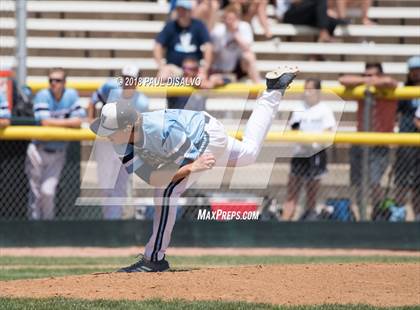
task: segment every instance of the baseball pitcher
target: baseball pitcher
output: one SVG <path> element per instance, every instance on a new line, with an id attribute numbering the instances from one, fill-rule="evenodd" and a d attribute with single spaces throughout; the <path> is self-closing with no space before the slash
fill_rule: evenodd
<path id="1" fill-rule="evenodd" d="M 227 166 L 232 167 L 249 165 L 255 162 L 278 109 L 282 97 L 286 89 L 296 76 L 298 70 L 294 67 L 284 67 L 268 73 L 266 77 L 267 89 L 258 100 L 246 126 L 243 142 L 228 136 L 221 122 L 205 112 L 172 109 L 141 113 L 137 113 L 131 104 L 109 103 L 103 107 L 101 117 L 93 122 L 90 128 L 99 136 L 106 137 L 115 145 L 115 149 L 129 173 L 134 173 L 150 185 L 156 187 L 154 195 L 155 211 L 152 236 L 146 246 L 144 256 L 137 262 L 117 272 L 157 272 L 169 270 L 169 264 L 165 258 L 165 252 L 168 247 L 175 220 L 177 200 L 185 190 L 195 182 L 203 171 L 211 169 L 216 166 Z"/>

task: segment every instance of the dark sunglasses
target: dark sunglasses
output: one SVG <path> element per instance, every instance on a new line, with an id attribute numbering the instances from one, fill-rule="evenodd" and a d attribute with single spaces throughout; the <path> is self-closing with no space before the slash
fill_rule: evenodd
<path id="1" fill-rule="evenodd" d="M 49 82 L 50 84 L 55 83 L 61 83 L 65 80 L 63 79 L 59 79 L 49 78 Z"/>

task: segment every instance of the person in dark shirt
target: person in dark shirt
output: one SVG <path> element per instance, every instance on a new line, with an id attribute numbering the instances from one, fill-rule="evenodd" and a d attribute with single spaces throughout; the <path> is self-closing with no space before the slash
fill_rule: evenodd
<path id="1" fill-rule="evenodd" d="M 276 14 L 278 19 L 285 23 L 288 23 L 296 25 L 306 25 L 318 28 L 319 31 L 318 42 L 331 42 L 333 39 L 334 31 L 337 25 L 346 24 L 346 21 L 329 16 L 327 8 L 327 0 L 276 0 L 277 11 Z"/>
<path id="2" fill-rule="evenodd" d="M 211 64 L 212 50 L 209 33 L 204 23 L 199 20 L 192 17 L 192 4 L 190 0 L 178 0 L 175 7 L 176 13 L 176 19 L 167 23 L 161 32 L 157 35 L 154 50 L 154 58 L 158 67 L 158 77 L 166 81 L 169 77 L 181 75 L 181 68 L 184 58 L 191 57 L 198 59 L 202 64 L 200 68 L 200 75 L 203 79 L 207 76 Z"/>
<path id="3" fill-rule="evenodd" d="M 195 88 L 192 94 L 187 96 L 183 96 L 167 97 L 167 104 L 169 109 L 185 109 L 197 111 L 203 111 L 206 109 L 206 105 L 207 97 L 204 92 L 201 92 L 200 89 L 211 89 L 215 87 L 223 85 L 226 83 L 222 76 L 218 74 L 214 74 L 210 75 L 208 79 L 202 80 L 198 80 L 199 70 L 199 63 L 197 59 L 190 57 L 185 58 L 182 64 L 182 77 L 184 81 Z"/>
<path id="4" fill-rule="evenodd" d="M 410 189 L 412 192 L 412 202 L 416 216 L 420 217 L 420 184 L 415 184 L 416 180 L 416 173 L 418 163 L 417 159 L 420 155 L 419 149 L 415 147 L 399 147 L 396 153 L 396 159 L 394 167 L 395 171 L 395 176 L 394 180 L 395 184 L 395 197 L 399 207 L 404 208 L 408 201 Z M 413 133 L 418 131 L 413 121 L 416 111 L 420 106 L 420 98 L 414 98 L 412 99 L 399 101 L 398 105 L 399 125 L 399 132 Z M 409 72 L 407 78 L 406 86 L 420 86 L 420 56 L 413 56 L 408 61 L 408 66 Z"/>

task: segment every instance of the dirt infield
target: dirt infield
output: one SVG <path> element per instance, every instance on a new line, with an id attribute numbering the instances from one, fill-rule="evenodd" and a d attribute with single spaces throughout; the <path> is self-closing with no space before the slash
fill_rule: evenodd
<path id="1" fill-rule="evenodd" d="M 0 296 L 15 297 L 61 297 L 91 299 L 117 299 L 140 300 L 153 298 L 170 299 L 243 301 L 290 305 L 321 304 L 329 303 L 348 304 L 368 304 L 377 306 L 420 305 L 420 264 L 312 264 L 247 266 L 220 268 L 203 268 L 195 270 L 150 274 L 119 274 L 111 273 L 28 280 L 0 281 Z"/>

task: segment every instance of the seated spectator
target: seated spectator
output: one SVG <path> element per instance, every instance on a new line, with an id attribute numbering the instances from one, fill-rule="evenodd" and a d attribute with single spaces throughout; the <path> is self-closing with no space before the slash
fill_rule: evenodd
<path id="1" fill-rule="evenodd" d="M 177 0 L 176 4 L 176 19 L 167 23 L 161 32 L 157 35 L 154 50 L 154 57 L 158 67 L 158 77 L 166 81 L 170 77 L 179 75 L 183 60 L 187 57 L 193 57 L 201 61 L 204 53 L 204 60 L 200 72 L 200 76 L 207 77 L 211 63 L 212 50 L 209 33 L 204 23 L 192 17 L 192 2 L 188 0 Z"/>
<path id="2" fill-rule="evenodd" d="M 327 154 L 325 149 L 317 142 L 312 144 L 307 144 L 297 145 L 294 151 L 294 155 L 291 161 L 291 167 L 287 189 L 287 200 L 283 207 L 282 218 L 285 220 L 291 220 L 294 216 L 299 198 L 300 191 L 305 185 L 306 193 L 306 209 L 300 220 L 317 220 L 317 214 L 315 209 L 317 200 L 317 194 L 320 187 L 321 178 L 327 171 Z M 318 132 L 331 131 L 336 127 L 336 123 L 334 115 L 332 111 L 325 103 L 321 102 L 321 80 L 310 78 L 305 81 L 303 100 L 296 112 L 293 112 L 290 121 L 291 129 L 314 133 Z"/>
<path id="3" fill-rule="evenodd" d="M 211 75 L 209 79 L 201 80 L 199 85 L 195 86 L 196 80 L 199 76 L 199 64 L 197 59 L 193 58 L 185 58 L 182 65 L 182 77 L 187 84 L 197 87 L 199 89 L 210 89 L 224 84 L 224 80 L 220 75 L 216 74 Z M 204 111 L 207 97 L 203 95 L 200 91 L 196 91 L 189 96 L 184 96 L 168 97 L 168 109 L 185 109 L 199 111 Z"/>
<path id="4" fill-rule="evenodd" d="M 369 9 L 372 3 L 372 0 L 359 0 L 355 1 L 347 0 L 329 0 L 328 4 L 330 8 L 329 11 L 329 15 L 335 18 L 344 20 L 348 19 L 347 10 L 348 6 L 359 8 L 361 8 L 362 18 L 362 25 L 374 25 L 375 23 L 369 19 L 368 14 Z"/>
<path id="5" fill-rule="evenodd" d="M 197 0 L 197 3 L 193 10 L 193 17 L 197 18 L 205 23 L 209 31 L 211 31 L 214 27 L 217 21 L 218 15 L 218 10 L 220 9 L 220 5 L 219 1 L 215 0 Z"/>
<path id="6" fill-rule="evenodd" d="M 56 141 L 32 141 L 28 146 L 25 166 L 25 170 L 28 177 L 30 190 L 29 201 L 29 215 L 30 219 L 54 219 L 54 201 L 56 189 L 63 166 L 64 167 L 68 142 Z M 79 98 L 76 90 L 65 87 L 66 77 L 64 70 L 61 68 L 54 68 L 49 71 L 49 81 L 50 87 L 39 91 L 35 96 L 33 109 L 35 118 L 42 126 L 76 128 L 79 128 L 82 122 L 82 118 L 86 117 L 85 110 L 78 104 Z"/>
<path id="7" fill-rule="evenodd" d="M 257 1 L 251 0 L 229 0 L 230 4 L 236 7 L 240 15 L 240 19 L 241 19 L 251 24 L 254 17 L 257 16 L 260 24 L 262 27 L 264 32 L 264 36 L 268 39 L 272 39 L 272 33 L 269 24 L 267 14 L 267 8 L 268 0 L 261 0 Z"/>
<path id="8" fill-rule="evenodd" d="M 260 83 L 260 76 L 256 64 L 256 57 L 251 48 L 253 41 L 253 34 L 251 26 L 246 22 L 240 20 L 238 10 L 233 6 L 229 6 L 225 8 L 223 16 L 223 23 L 217 25 L 211 34 L 212 40 L 214 47 L 214 58 L 212 68 L 212 73 L 230 74 L 234 73 L 236 80 L 246 75 L 255 83 Z"/>
<path id="9" fill-rule="evenodd" d="M 374 211 L 372 215 L 372 219 L 378 219 L 381 215 L 376 212 L 379 208 L 380 203 L 385 196 L 380 184 L 382 177 L 386 170 L 389 164 L 389 147 L 384 146 L 369 147 L 369 175 L 372 202 L 374 207 Z M 339 78 L 339 82 L 346 87 L 355 87 L 361 85 L 373 86 L 379 89 L 388 88 L 395 88 L 398 84 L 396 80 L 391 77 L 384 74 L 381 63 L 366 63 L 365 72 L 363 75 L 344 75 Z M 371 112 L 371 118 L 370 122 L 372 126 L 371 131 L 376 132 L 393 132 L 396 116 L 397 104 L 396 100 L 376 99 Z M 356 200 L 359 207 L 361 204 L 361 187 L 362 171 L 361 160 L 363 152 L 361 146 L 352 146 L 350 150 L 351 168 L 351 183 L 355 188 Z M 357 131 L 363 131 L 364 112 L 365 106 L 364 100 L 358 101 L 357 122 Z"/>
<path id="10" fill-rule="evenodd" d="M 99 185 L 102 190 L 102 197 L 106 199 L 102 210 L 104 220 L 105 219 L 113 220 L 122 218 L 123 212 L 122 203 L 110 204 L 106 201 L 107 198 L 118 198 L 123 199 L 127 197 L 127 188 L 129 180 L 128 174 L 114 150 L 112 144 L 107 141 L 99 141 L 95 141 L 95 146 L 93 150 L 97 165 L 97 174 Z M 122 70 L 122 85 L 118 84 L 115 78 L 109 80 L 97 90 L 96 90 L 92 96 L 88 111 L 90 121 L 93 121 L 95 110 L 101 111 L 102 107 L 109 102 L 128 102 L 134 105 L 137 111 L 142 112 L 148 111 L 148 98 L 143 94 L 136 90 L 137 82 L 131 83 L 132 81 L 136 81 L 140 74 L 139 67 L 134 65 L 127 65 Z"/>
<path id="11" fill-rule="evenodd" d="M 394 181 L 395 185 L 395 199 L 399 207 L 404 208 L 407 204 L 409 200 L 409 194 L 412 193 L 411 198 L 412 204 L 414 207 L 415 214 L 420 214 L 420 186 L 416 186 L 416 174 L 417 158 L 420 157 L 420 149 L 416 147 L 399 146 L 397 150 L 396 155 L 396 159 L 394 168 L 395 174 Z M 412 99 L 402 100 L 398 102 L 399 128 L 399 132 L 412 133 L 417 132 L 417 129 L 413 121 L 416 111 L 420 106 L 420 98 L 414 98 Z M 406 86 L 420 86 L 420 56 L 413 56 L 408 61 L 408 71 Z"/>
<path id="12" fill-rule="evenodd" d="M 10 121 L 11 115 L 9 107 L 8 101 L 3 93 L 0 92 L 0 128 L 2 128 L 6 127 L 10 125 Z"/>
<path id="13" fill-rule="evenodd" d="M 277 0 L 276 4 L 277 6 L 276 14 L 278 19 L 286 23 L 298 25 L 306 25 L 318 28 L 319 31 L 318 42 L 331 42 L 336 26 L 340 24 L 346 24 L 345 21 L 331 17 L 327 13 L 327 0 Z"/>

